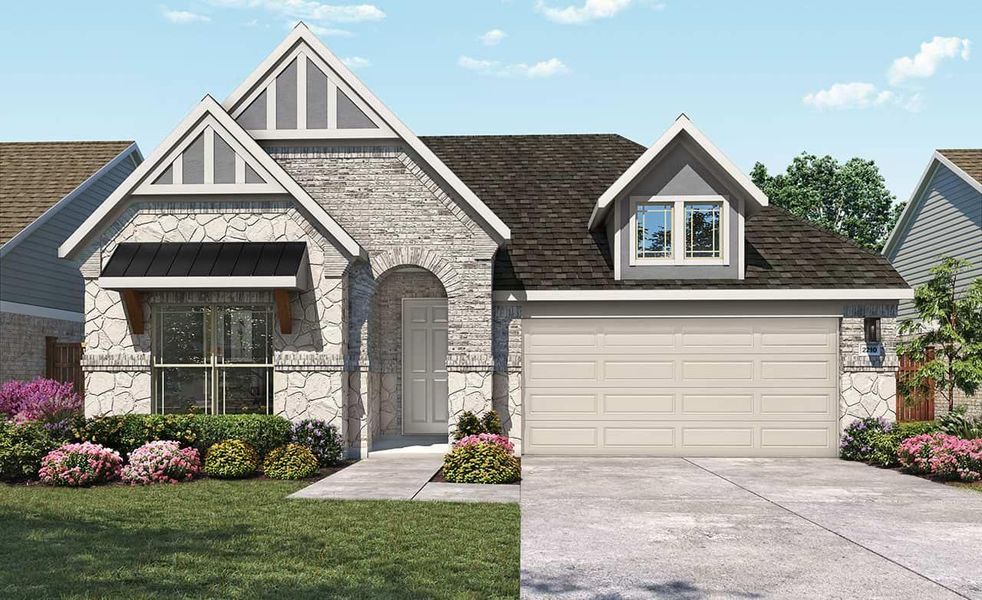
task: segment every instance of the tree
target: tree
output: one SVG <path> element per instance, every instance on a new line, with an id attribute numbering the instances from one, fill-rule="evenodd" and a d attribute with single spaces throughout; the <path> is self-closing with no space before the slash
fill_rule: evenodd
<path id="1" fill-rule="evenodd" d="M 751 172 L 752 180 L 769 198 L 772 203 L 788 210 L 792 213 L 835 233 L 848 237 L 863 246 L 877 251 L 881 250 L 904 205 L 893 205 L 895 198 L 887 189 L 877 166 L 872 160 L 853 158 L 842 164 L 830 156 L 817 157 L 806 152 L 794 158 L 784 174 L 769 175 L 765 166 L 758 161 Z"/>
<path id="2" fill-rule="evenodd" d="M 973 394 L 982 384 L 982 278 L 975 278 L 962 296 L 956 293 L 960 276 L 971 264 L 967 261 L 944 256 L 941 263 L 931 269 L 932 279 L 916 289 L 914 303 L 919 318 L 902 321 L 899 331 L 902 336 L 913 335 L 910 340 L 898 344 L 898 353 L 923 364 L 906 378 L 898 382 L 901 391 L 909 397 L 914 393 L 926 393 L 933 383 L 947 401 L 949 413 L 954 409 L 954 395 L 956 388 L 967 395 Z M 933 359 L 928 353 L 934 349 Z"/>

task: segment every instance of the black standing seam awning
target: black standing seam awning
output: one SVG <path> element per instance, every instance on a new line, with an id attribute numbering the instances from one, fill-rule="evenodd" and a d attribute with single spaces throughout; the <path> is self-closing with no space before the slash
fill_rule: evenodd
<path id="1" fill-rule="evenodd" d="M 116 278 L 171 277 L 273 277 L 296 276 L 301 266 L 306 247 L 305 242 L 189 242 L 165 243 L 122 243 L 118 245 L 110 259 L 101 272 L 102 277 Z"/>

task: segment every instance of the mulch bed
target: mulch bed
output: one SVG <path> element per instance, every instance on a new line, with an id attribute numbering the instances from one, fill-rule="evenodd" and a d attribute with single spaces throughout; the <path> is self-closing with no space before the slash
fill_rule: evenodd
<path id="1" fill-rule="evenodd" d="M 337 472 L 357 462 L 357 460 L 345 460 L 337 465 L 330 467 L 320 468 L 315 474 L 308 478 L 297 480 L 293 480 L 308 483 L 313 483 Z M 2 485 L 21 486 L 45 486 L 38 479 L 13 482 L 3 482 Z M 246 480 L 284 481 L 268 478 L 260 471 L 256 475 L 241 479 Z M 131 485 L 120 480 L 107 483 L 101 484 L 96 487 L 113 486 L 129 486 Z M 211 478 L 203 474 L 189 482 L 182 482 L 181 485 L 193 484 L 200 481 L 206 480 Z"/>
<path id="2" fill-rule="evenodd" d="M 444 476 L 442 466 L 431 478 L 429 481 L 432 482 L 440 482 L 449 483 Z M 520 479 L 514 482 L 507 484 L 499 484 L 502 485 L 520 485 L 521 481 L 521 477 Z M 520 464 L 520 458 L 519 460 L 519 466 Z"/>

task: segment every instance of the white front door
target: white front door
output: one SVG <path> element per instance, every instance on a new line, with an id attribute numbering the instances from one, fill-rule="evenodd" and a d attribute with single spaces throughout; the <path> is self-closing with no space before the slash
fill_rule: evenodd
<path id="1" fill-rule="evenodd" d="M 446 299 L 403 299 L 402 325 L 403 329 L 403 377 L 402 381 L 403 411 L 403 433 L 408 434 L 448 433 L 448 385 L 446 365 L 447 353 L 447 321 L 448 311 Z"/>

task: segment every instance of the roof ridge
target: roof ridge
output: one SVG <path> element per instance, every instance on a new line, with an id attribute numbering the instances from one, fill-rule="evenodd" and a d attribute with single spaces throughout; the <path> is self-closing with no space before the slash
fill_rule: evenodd
<path id="1" fill-rule="evenodd" d="M 17 144 L 22 145 L 42 145 L 65 144 L 107 144 L 111 143 L 116 144 L 134 144 L 135 140 L 128 140 L 115 139 L 111 140 L 61 140 L 41 141 L 37 140 L 27 141 L 0 141 L 0 144 L 9 145 Z"/>

